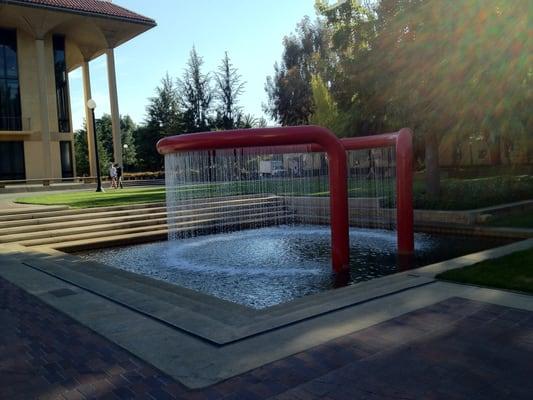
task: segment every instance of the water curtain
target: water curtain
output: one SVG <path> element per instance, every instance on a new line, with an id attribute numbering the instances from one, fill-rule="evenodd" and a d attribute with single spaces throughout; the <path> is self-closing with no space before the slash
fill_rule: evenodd
<path id="1" fill-rule="evenodd" d="M 284 224 L 329 224 L 331 228 L 332 267 L 335 272 L 347 271 L 349 262 L 349 225 L 391 227 L 397 224 L 399 253 L 412 253 L 412 203 L 404 200 L 410 196 L 402 186 L 409 182 L 411 160 L 407 163 L 411 142 L 411 132 L 405 129 L 397 133 L 373 136 L 373 141 L 367 138 L 339 139 L 324 127 L 302 126 L 211 132 L 181 135 L 162 139 L 157 146 L 159 152 L 165 156 L 169 237 L 175 239 L 200 234 Z M 411 219 L 411 239 L 403 237 L 409 234 L 409 214 Z M 348 207 L 348 185 L 350 189 L 350 207 Z M 395 180 L 400 189 L 396 191 Z"/>

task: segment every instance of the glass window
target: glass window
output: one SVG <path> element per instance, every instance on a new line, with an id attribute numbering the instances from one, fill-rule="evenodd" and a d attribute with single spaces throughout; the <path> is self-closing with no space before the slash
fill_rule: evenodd
<path id="1" fill-rule="evenodd" d="M 6 78 L 18 79 L 18 75 L 17 56 L 16 44 L 12 43 L 4 46 L 5 56 L 5 72 Z"/>
<path id="2" fill-rule="evenodd" d="M 69 141 L 60 141 L 60 156 L 61 160 L 62 178 L 69 178 L 73 177 L 72 149 L 71 142 Z"/>
<path id="3" fill-rule="evenodd" d="M 0 141 L 0 180 L 25 180 L 25 175 L 24 150 L 24 145 L 22 141 Z"/>
<path id="4" fill-rule="evenodd" d="M 53 40 L 54 66 L 55 71 L 56 93 L 58 116 L 58 126 L 60 132 L 70 132 L 70 117 L 69 108 L 68 85 L 68 77 L 66 64 L 65 40 L 64 36 L 54 35 Z"/>
<path id="5" fill-rule="evenodd" d="M 21 116 L 20 93 L 18 74 L 16 35 L 16 31 L 9 29 L 0 29 L 0 130 L 22 130 Z"/>

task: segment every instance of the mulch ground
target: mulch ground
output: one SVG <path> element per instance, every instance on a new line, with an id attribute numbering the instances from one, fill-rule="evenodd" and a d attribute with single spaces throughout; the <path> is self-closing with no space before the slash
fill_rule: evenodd
<path id="1" fill-rule="evenodd" d="M 457 298 L 453 298 L 390 320 L 272 363 L 203 390 L 191 391 L 155 368 L 13 285 L 0 278 L 0 399 L 268 399 L 424 399 L 533 399 L 533 312 L 520 310 Z"/>

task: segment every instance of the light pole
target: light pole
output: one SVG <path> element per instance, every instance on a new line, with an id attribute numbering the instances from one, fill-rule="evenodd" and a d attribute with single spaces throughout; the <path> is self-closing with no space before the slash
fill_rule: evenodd
<path id="1" fill-rule="evenodd" d="M 127 153 L 127 151 L 129 147 L 128 144 L 123 144 L 124 154 L 125 156 Z M 124 172 L 124 162 L 123 160 L 123 165 L 121 166 Z"/>
<path id="2" fill-rule="evenodd" d="M 97 185 L 96 192 L 104 192 L 102 186 L 100 169 L 98 149 L 96 129 L 96 125 L 95 114 L 96 102 L 92 99 L 87 100 L 87 106 L 91 111 L 93 130 L 94 144 L 94 148 L 96 165 Z"/>

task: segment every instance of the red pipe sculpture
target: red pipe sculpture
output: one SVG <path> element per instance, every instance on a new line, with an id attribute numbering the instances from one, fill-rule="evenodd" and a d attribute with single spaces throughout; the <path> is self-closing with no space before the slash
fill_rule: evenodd
<path id="1" fill-rule="evenodd" d="M 329 162 L 330 208 L 331 217 L 332 263 L 333 270 L 338 273 L 349 271 L 349 225 L 347 179 L 347 160 L 345 148 L 337 137 L 327 129 L 316 126 L 300 126 L 296 127 L 264 128 L 188 134 L 164 138 L 157 143 L 157 148 L 160 154 L 166 154 L 180 152 L 222 149 L 273 146 L 289 146 L 314 144 L 327 153 Z"/>
<path id="2" fill-rule="evenodd" d="M 412 255 L 414 251 L 413 212 L 413 166 L 412 131 L 407 128 L 403 128 L 399 132 L 369 136 L 349 138 L 340 139 L 346 150 L 357 150 L 373 148 L 394 146 L 396 150 L 396 189 L 397 223 L 397 233 L 398 255 Z"/>
<path id="3" fill-rule="evenodd" d="M 396 199 L 397 213 L 396 217 L 397 223 L 397 243 L 399 255 L 412 255 L 414 251 L 413 204 L 413 194 L 412 190 L 413 182 L 413 169 L 412 162 L 413 158 L 412 139 L 412 131 L 406 127 L 397 132 L 381 134 L 369 136 L 348 138 L 344 138 L 340 140 L 347 151 L 354 150 L 360 150 L 384 147 L 395 147 L 396 159 Z M 324 152 L 323 148 L 317 144 L 314 143 L 305 145 L 282 146 L 270 148 L 269 151 L 273 153 L 280 154 L 310 152 Z"/>

